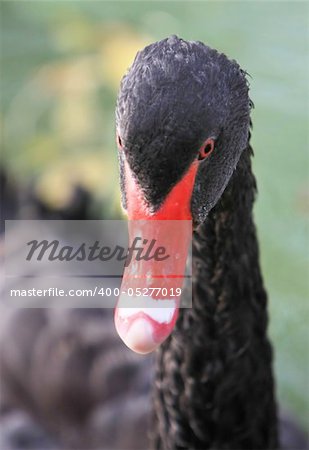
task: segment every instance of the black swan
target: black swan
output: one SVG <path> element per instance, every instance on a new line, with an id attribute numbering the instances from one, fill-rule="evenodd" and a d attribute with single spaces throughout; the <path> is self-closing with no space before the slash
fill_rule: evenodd
<path id="1" fill-rule="evenodd" d="M 123 170 L 132 170 L 132 188 L 136 179 L 145 197 L 140 204 L 152 206 L 154 215 L 170 202 L 165 201 L 171 191 L 180 195 L 177 218 L 192 216 L 194 223 L 193 255 L 194 277 L 194 308 L 181 310 L 174 331 L 158 349 L 153 412 L 151 408 L 150 392 L 153 382 L 152 356 L 139 356 L 126 349 L 114 331 L 111 310 L 34 310 L 1 311 L 0 322 L 0 448 L 7 450 L 71 450 L 76 449 L 124 450 L 149 449 L 148 430 L 150 422 L 152 447 L 159 449 L 262 449 L 278 447 L 277 420 L 271 364 L 271 348 L 266 336 L 267 319 L 266 300 L 258 262 L 258 251 L 252 215 L 252 206 L 256 188 L 250 165 L 249 124 L 250 102 L 245 74 L 237 64 L 200 43 L 191 43 L 172 37 L 147 48 L 140 53 L 122 84 L 117 110 L 123 201 L 129 213 L 134 192 L 127 193 L 128 181 Z M 282 449 L 307 449 L 304 436 L 290 418 L 280 415 L 278 426 Z M 194 186 L 183 186 L 193 174 L 195 178 Z M 144 212 L 136 202 L 136 213 Z"/>
<path id="2" fill-rule="evenodd" d="M 278 424 L 272 365 L 272 349 L 267 334 L 267 296 L 264 288 L 259 262 L 258 246 L 252 212 L 256 189 L 256 182 L 251 168 L 250 123 L 251 102 L 246 74 L 237 63 L 200 42 L 188 42 L 173 36 L 148 46 L 138 53 L 132 66 L 122 80 L 116 111 L 116 121 L 123 206 L 127 210 L 129 219 L 192 219 L 194 227 L 193 236 L 193 309 L 181 309 L 172 334 L 168 338 L 175 321 L 174 315 L 168 323 L 157 322 L 149 309 L 135 309 L 121 317 L 121 305 L 116 311 L 115 320 L 119 334 L 128 346 L 141 353 L 146 353 L 158 346 L 154 397 L 155 425 L 153 444 L 155 449 L 274 449 L 279 447 Z M 166 325 L 164 332 L 157 338 L 157 330 Z"/>

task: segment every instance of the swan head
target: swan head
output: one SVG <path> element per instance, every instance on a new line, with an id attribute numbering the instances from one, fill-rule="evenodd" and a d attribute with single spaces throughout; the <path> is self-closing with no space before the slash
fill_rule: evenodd
<path id="1" fill-rule="evenodd" d="M 157 212 L 162 208 L 169 194 L 194 166 L 194 175 L 191 188 L 186 191 L 183 184 L 183 198 L 178 209 L 189 209 L 191 218 L 196 226 L 202 223 L 223 192 L 248 141 L 251 104 L 248 93 L 248 85 L 245 73 L 237 63 L 200 42 L 189 42 L 173 36 L 150 45 L 138 53 L 131 67 L 123 78 L 118 97 L 116 112 L 116 123 L 120 168 L 123 207 L 126 209 L 130 200 L 126 191 L 126 177 L 133 177 L 142 191 L 145 204 L 150 214 Z M 169 219 L 175 219 L 176 210 L 172 209 Z"/>

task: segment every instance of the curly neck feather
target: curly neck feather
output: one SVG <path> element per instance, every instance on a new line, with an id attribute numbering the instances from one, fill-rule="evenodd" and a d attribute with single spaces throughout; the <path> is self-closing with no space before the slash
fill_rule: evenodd
<path id="1" fill-rule="evenodd" d="M 193 308 L 182 310 L 173 334 L 158 351 L 154 404 L 157 425 L 154 434 L 154 447 L 158 449 L 278 449 L 276 410 L 272 369 L 272 351 L 267 336 L 267 297 L 264 288 L 259 263 L 258 246 L 252 212 L 256 188 L 255 179 L 251 169 L 251 148 L 248 144 L 222 197 L 205 222 L 193 235 Z"/>

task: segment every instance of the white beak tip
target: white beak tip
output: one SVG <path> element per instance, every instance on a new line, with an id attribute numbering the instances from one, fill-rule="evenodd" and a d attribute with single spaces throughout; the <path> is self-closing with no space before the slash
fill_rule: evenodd
<path id="1" fill-rule="evenodd" d="M 160 343 L 155 342 L 153 335 L 153 330 L 151 325 L 148 321 L 143 318 L 136 318 L 133 322 L 128 330 L 125 336 L 119 334 L 125 344 L 133 351 L 137 353 L 143 354 L 147 354 L 152 352 L 158 347 Z"/>

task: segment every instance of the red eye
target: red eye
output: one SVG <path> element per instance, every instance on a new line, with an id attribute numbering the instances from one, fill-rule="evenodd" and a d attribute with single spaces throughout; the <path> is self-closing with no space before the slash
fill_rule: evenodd
<path id="1" fill-rule="evenodd" d="M 200 149 L 199 151 L 198 160 L 202 160 L 206 158 L 211 154 L 214 149 L 214 139 L 212 138 L 208 138 L 204 143 Z"/>

